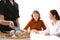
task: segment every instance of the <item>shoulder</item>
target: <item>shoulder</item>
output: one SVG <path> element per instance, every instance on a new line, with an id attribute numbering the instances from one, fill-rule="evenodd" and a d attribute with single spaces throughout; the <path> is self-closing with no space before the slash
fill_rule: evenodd
<path id="1" fill-rule="evenodd" d="M 0 7 L 3 8 L 5 7 L 6 2 L 4 1 L 0 1 Z"/>
<path id="2" fill-rule="evenodd" d="M 4 15 L 4 6 L 2 1 L 0 1 L 0 15 Z"/>
<path id="3" fill-rule="evenodd" d="M 14 2 L 15 7 L 18 9 L 19 8 L 18 3 Z"/>
<path id="4" fill-rule="evenodd" d="M 31 19 L 28 23 L 28 24 L 32 24 L 34 21 Z"/>
<path id="5" fill-rule="evenodd" d="M 41 20 L 38 22 L 45 25 L 43 20 Z"/>
<path id="6" fill-rule="evenodd" d="M 57 24 L 59 24 L 60 26 L 60 20 L 57 20 Z"/>
<path id="7" fill-rule="evenodd" d="M 60 20 L 57 20 L 57 23 L 60 23 Z"/>
<path id="8" fill-rule="evenodd" d="M 34 21 L 30 20 L 29 23 L 32 23 Z"/>
<path id="9" fill-rule="evenodd" d="M 15 5 L 18 6 L 18 3 L 14 2 Z"/>
<path id="10" fill-rule="evenodd" d="M 57 20 L 56 25 L 58 27 L 60 27 L 60 20 Z"/>
<path id="11" fill-rule="evenodd" d="M 38 20 L 41 22 L 43 22 L 43 20 Z"/>

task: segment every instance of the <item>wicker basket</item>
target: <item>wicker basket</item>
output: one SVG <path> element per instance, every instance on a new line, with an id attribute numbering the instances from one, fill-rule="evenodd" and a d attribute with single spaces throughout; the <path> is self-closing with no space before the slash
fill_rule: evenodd
<path id="1" fill-rule="evenodd" d="M 29 38 L 30 36 L 30 34 L 26 32 L 27 33 L 15 34 L 15 37 L 13 37 L 13 36 L 9 34 L 5 34 L 0 32 L 0 38 L 6 38 L 10 39 L 8 38 L 13 39 L 17 39 L 21 38 L 19 39 L 24 38 Z"/>

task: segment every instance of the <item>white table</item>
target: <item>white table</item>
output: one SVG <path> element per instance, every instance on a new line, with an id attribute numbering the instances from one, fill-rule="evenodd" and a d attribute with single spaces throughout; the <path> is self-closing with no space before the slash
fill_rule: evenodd
<path id="1" fill-rule="evenodd" d="M 30 40 L 60 40 L 60 38 L 56 36 L 44 36 L 44 34 L 37 34 L 33 32 L 31 32 L 30 37 L 31 37 Z"/>

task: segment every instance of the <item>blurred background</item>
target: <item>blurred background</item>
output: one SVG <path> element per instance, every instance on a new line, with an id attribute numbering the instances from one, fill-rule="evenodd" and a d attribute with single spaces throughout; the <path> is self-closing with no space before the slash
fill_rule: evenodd
<path id="1" fill-rule="evenodd" d="M 50 26 L 49 13 L 50 10 L 55 9 L 58 11 L 58 12 L 60 16 L 60 0 L 15 0 L 19 5 L 19 10 L 20 20 L 19 18 L 20 24 L 20 28 L 23 29 L 29 21 L 31 19 L 31 15 L 34 10 L 38 10 L 40 12 L 41 18 L 44 22 L 47 27 L 49 27 Z"/>

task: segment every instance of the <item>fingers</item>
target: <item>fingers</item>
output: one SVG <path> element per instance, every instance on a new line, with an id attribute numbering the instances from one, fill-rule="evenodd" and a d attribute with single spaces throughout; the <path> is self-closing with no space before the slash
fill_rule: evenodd
<path id="1" fill-rule="evenodd" d="M 11 20 L 9 23 L 9 26 L 10 28 L 14 28 L 14 24 Z"/>
<path id="2" fill-rule="evenodd" d="M 39 31 L 35 30 L 30 31 L 33 32 L 37 34 L 39 34 Z"/>
<path id="3" fill-rule="evenodd" d="M 37 31 L 34 33 L 39 34 L 39 32 Z"/>
<path id="4" fill-rule="evenodd" d="M 2 21 L 0 19 L 0 25 Z"/>
<path id="5" fill-rule="evenodd" d="M 49 36 L 51 34 L 49 33 L 45 33 L 45 36 Z"/>
<path id="6" fill-rule="evenodd" d="M 34 32 L 38 30 L 34 30 L 33 28 L 32 32 Z"/>
<path id="7" fill-rule="evenodd" d="M 14 23 L 12 22 L 11 21 L 11 26 L 14 27 Z"/>

